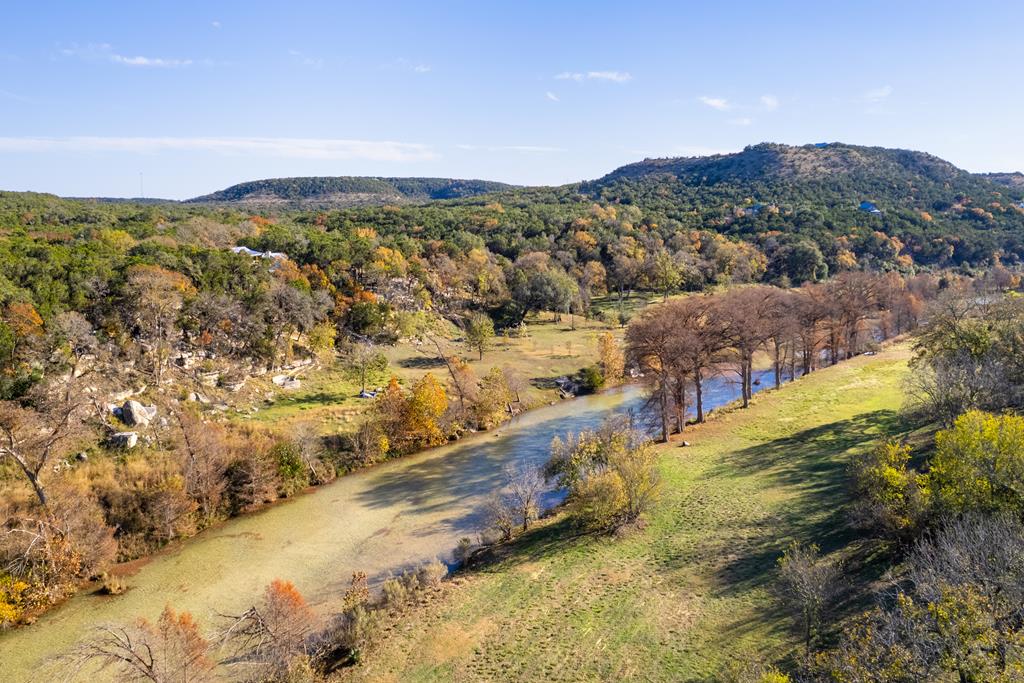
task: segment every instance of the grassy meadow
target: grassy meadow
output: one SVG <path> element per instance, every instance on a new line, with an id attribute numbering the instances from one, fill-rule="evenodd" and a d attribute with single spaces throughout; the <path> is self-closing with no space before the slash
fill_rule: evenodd
<path id="1" fill-rule="evenodd" d="M 521 396 L 528 408 L 554 400 L 559 396 L 552 380 L 558 377 L 572 374 L 596 360 L 596 339 L 601 332 L 610 331 L 621 339 L 623 328 L 576 316 L 574 330 L 566 316 L 557 322 L 549 312 L 527 319 L 527 336 L 517 338 L 498 335 L 482 359 L 464 344 L 453 327 L 441 342 L 445 353 L 464 358 L 480 378 L 493 367 L 509 367 L 529 385 Z M 372 401 L 358 398 L 359 384 L 347 377 L 340 362 L 325 368 L 316 369 L 301 377 L 302 385 L 298 390 L 277 392 L 272 403 L 260 406 L 250 419 L 286 429 L 295 422 L 314 422 L 322 432 L 345 431 L 355 425 L 358 416 L 372 405 Z M 407 387 L 429 371 L 447 383 L 447 370 L 430 341 L 417 346 L 405 341 L 393 346 L 380 347 L 389 360 L 389 370 L 371 378 L 370 388 L 384 385 L 392 373 Z"/>
<path id="2" fill-rule="evenodd" d="M 885 436 L 913 436 L 900 411 L 909 351 L 899 344 L 873 356 L 863 356 L 813 374 L 781 389 L 757 395 L 750 410 L 721 411 L 710 423 L 690 429 L 685 437 L 692 445 L 682 448 L 679 441 L 661 446 L 662 497 L 644 528 L 617 538 L 578 535 L 560 514 L 549 518 L 507 548 L 496 562 L 455 576 L 438 595 L 402 618 L 365 656 L 363 665 L 338 674 L 342 680 L 374 681 L 593 680 L 713 681 L 736 658 L 784 661 L 802 654 L 800 638 L 773 592 L 776 560 L 791 539 L 813 542 L 842 562 L 849 577 L 838 609 L 852 613 L 863 605 L 886 563 L 879 546 L 859 540 L 848 524 L 848 463 Z"/>

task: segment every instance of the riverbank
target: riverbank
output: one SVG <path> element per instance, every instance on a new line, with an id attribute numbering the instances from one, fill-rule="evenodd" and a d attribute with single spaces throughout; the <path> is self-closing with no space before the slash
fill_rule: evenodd
<path id="1" fill-rule="evenodd" d="M 342 358 L 327 367 L 310 366 L 298 390 L 275 390 L 268 376 L 253 381 L 245 392 L 234 394 L 221 388 L 205 390 L 204 403 L 216 402 L 217 408 L 207 408 L 203 419 L 264 422 L 255 431 L 272 439 L 316 440 L 319 434 L 332 437 L 330 448 L 340 448 L 344 436 L 373 413 L 375 400 L 359 397 L 359 384 L 346 372 Z M 596 358 L 597 336 L 608 331 L 602 322 L 579 320 L 576 327 L 536 316 L 531 318 L 522 337 L 496 339 L 484 359 L 474 358 L 465 362 L 482 377 L 492 367 L 505 368 L 519 378 L 522 385 L 514 412 L 519 414 L 563 399 L 555 379 L 573 373 Z M 396 374 L 407 388 L 431 371 L 444 383 L 448 371 L 436 348 L 408 340 L 385 348 L 391 365 L 385 375 Z M 124 544 L 117 557 L 125 561 L 105 571 L 113 577 L 125 575 L 163 550 L 148 538 L 144 543 Z M 355 458 L 349 459 L 345 453 L 331 452 L 313 472 L 330 483 L 336 473 L 344 477 L 367 466 Z M 239 516 L 228 516 L 227 505 L 210 517 L 203 517 L 200 523 L 178 525 L 172 532 L 171 548 L 200 531 L 213 530 Z M 72 461 L 71 466 L 88 472 L 109 463 L 114 467 L 125 455 L 123 451 L 97 449 L 85 458 Z M 455 327 L 448 325 L 437 337 L 444 354 L 455 354 L 466 351 Z M 265 502 L 255 511 L 282 504 L 298 495 L 307 495 L 324 482 L 302 481 L 303 488 L 279 487 L 288 491 L 288 497 Z M 66 602 L 66 597 L 55 603 L 36 604 L 18 616 L 18 628 Z M 145 426 L 138 427 L 142 443 L 151 444 L 162 435 Z M 160 454 L 160 447 L 131 454 L 147 461 Z M 156 403 L 167 398 L 147 395 L 138 398 Z M 76 592 L 94 587 L 88 582 L 78 586 Z M 230 400 L 237 400 L 233 409 L 226 408 Z M 345 416 L 340 422 L 332 421 L 331 416 Z M 466 433 L 460 435 L 450 443 L 461 442 Z M 24 483 L 13 480 L 12 488 Z"/>
<path id="2" fill-rule="evenodd" d="M 217 613 L 245 610 L 275 577 L 293 581 L 320 614 L 335 612 L 353 571 L 364 571 L 374 579 L 436 557 L 447 558 L 460 537 L 477 535 L 483 500 L 503 484 L 503 468 L 510 463 L 537 466 L 547 460 L 551 438 L 596 427 L 614 411 L 637 411 L 645 400 L 640 387 L 627 385 L 599 394 L 584 396 L 525 413 L 493 432 L 476 434 L 457 442 L 350 474 L 307 494 L 221 524 L 131 565 L 127 592 L 117 597 L 83 592 L 29 626 L 0 635 L 0 657 L 16 682 L 23 680 L 47 658 L 66 649 L 97 625 L 127 623 L 139 617 L 155 618 L 166 604 L 192 612 L 206 630 L 218 626 Z M 708 381 L 708 405 L 727 405 L 738 396 L 738 386 L 722 378 Z M 546 502 L 553 503 L 559 497 L 554 493 Z"/>
<path id="3" fill-rule="evenodd" d="M 451 680 L 715 680 L 731 658 L 783 659 L 798 651 L 800 638 L 772 596 L 775 561 L 790 539 L 814 542 L 845 564 L 852 581 L 843 597 L 843 609 L 851 609 L 877 577 L 876 548 L 859 540 L 845 518 L 847 464 L 884 436 L 899 436 L 911 428 L 899 416 L 909 351 L 902 344 L 822 370 L 757 398 L 748 410 L 722 411 L 713 421 L 688 429 L 689 448 L 680 448 L 679 440 L 661 446 L 662 500 L 644 530 L 622 538 L 580 537 L 557 515 L 515 542 L 497 563 L 463 575 L 446 587 L 443 598 L 411 612 L 358 666 L 339 675 L 342 680 L 446 681 Z"/>
<path id="4" fill-rule="evenodd" d="M 485 497 L 501 486 L 504 464 L 522 459 L 533 465 L 546 459 L 552 436 L 596 426 L 612 411 L 636 406 L 642 399 L 636 387 L 625 387 L 603 394 L 582 397 L 525 413 L 493 433 L 481 433 L 457 442 L 350 474 L 308 493 L 213 527 L 131 566 L 135 572 L 126 577 L 127 592 L 114 596 L 83 592 L 41 617 L 36 623 L 0 635 L 0 656 L 7 681 L 27 681 L 46 658 L 60 653 L 100 624 L 128 623 L 139 617 L 154 619 L 166 604 L 191 612 L 206 629 L 218 626 L 217 613 L 245 610 L 274 577 L 292 581 L 322 615 L 336 610 L 352 573 L 361 570 L 375 578 L 436 557 L 447 557 L 461 536 L 473 536 L 480 527 L 479 510 Z"/>

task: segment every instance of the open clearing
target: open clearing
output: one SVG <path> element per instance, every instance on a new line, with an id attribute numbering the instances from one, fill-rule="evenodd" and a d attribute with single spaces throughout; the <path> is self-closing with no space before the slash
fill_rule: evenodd
<path id="1" fill-rule="evenodd" d="M 340 674 L 346 680 L 387 681 L 544 680 L 603 680 L 712 681 L 733 656 L 779 661 L 800 654 L 799 638 L 772 593 L 776 559 L 790 539 L 814 542 L 843 561 L 849 578 L 840 608 L 844 612 L 860 606 L 885 564 L 876 545 L 858 540 L 846 521 L 848 462 L 885 436 L 906 436 L 910 429 L 899 414 L 909 351 L 903 345 L 817 372 L 779 390 L 759 395 L 749 410 L 728 412 L 688 432 L 689 449 L 674 443 L 662 447 L 663 497 L 645 529 L 618 539 L 576 535 L 564 519 L 555 516 L 520 539 L 500 561 L 450 582 L 441 597 L 409 613 L 365 658 L 364 665 Z"/>
<path id="2" fill-rule="evenodd" d="M 573 330 L 567 317 L 556 322 L 550 312 L 527 319 L 528 336 L 520 338 L 497 336 L 482 360 L 462 343 L 453 329 L 442 342 L 446 354 L 464 357 L 478 377 L 482 377 L 493 367 L 510 368 L 529 385 L 521 396 L 526 406 L 533 407 L 557 399 L 558 393 L 553 380 L 558 377 L 575 373 L 582 367 L 596 362 L 596 339 L 601 332 L 610 331 L 621 341 L 623 329 L 577 316 Z M 279 393 L 272 404 L 264 406 L 250 418 L 284 431 L 297 422 L 313 422 L 321 432 L 350 431 L 373 401 L 358 398 L 359 384 L 347 377 L 339 364 L 313 371 L 302 378 L 302 389 Z M 388 371 L 372 378 L 371 387 L 383 385 L 392 373 L 405 385 L 409 386 L 428 372 L 433 372 L 442 382 L 447 382 L 447 371 L 435 348 L 428 342 L 416 347 L 407 341 L 391 346 L 380 347 L 390 361 Z"/>

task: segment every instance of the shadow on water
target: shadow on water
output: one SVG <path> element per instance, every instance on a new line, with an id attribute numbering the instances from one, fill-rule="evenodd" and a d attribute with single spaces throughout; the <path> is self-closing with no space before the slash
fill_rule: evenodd
<path id="1" fill-rule="evenodd" d="M 68 647 L 98 623 L 124 623 L 141 616 L 154 620 L 166 603 L 208 617 L 211 610 L 244 609 L 275 576 L 293 580 L 318 609 L 333 609 L 347 587 L 352 571 L 364 570 L 373 578 L 434 556 L 447 556 L 460 536 L 473 536 L 479 530 L 481 502 L 503 484 L 503 467 L 512 462 L 537 467 L 547 459 L 551 438 L 595 427 L 615 412 L 638 412 L 645 401 L 644 391 L 634 384 L 525 413 L 494 432 L 358 472 L 284 504 L 213 527 L 136 567 L 130 578 L 131 590 L 112 599 L 83 592 L 45 615 L 35 624 L 0 636 L 0 659 L 14 680 L 23 680 L 43 659 Z M 723 377 L 707 380 L 707 408 L 727 403 L 738 396 L 738 385 Z M 577 533 L 558 524 L 557 533 L 538 539 L 536 553 L 554 552 L 559 539 L 568 540 Z M 562 495 L 551 490 L 543 501 L 546 506 L 554 505 Z M 293 406 L 331 395 L 327 392 L 295 401 Z"/>
<path id="2" fill-rule="evenodd" d="M 599 427 L 603 421 L 614 415 L 641 413 L 646 400 L 641 389 L 634 385 L 628 385 L 597 396 L 578 399 L 564 405 L 569 410 L 557 412 L 550 417 L 542 417 L 544 410 L 525 414 L 491 434 L 460 444 L 444 447 L 444 457 L 428 457 L 408 463 L 405 467 L 381 473 L 370 485 L 357 493 L 356 500 L 366 507 L 389 509 L 400 503 L 410 507 L 405 515 L 425 514 L 449 508 L 451 499 L 468 500 L 498 491 L 504 484 L 504 468 L 510 464 L 527 467 L 540 467 L 547 460 L 552 438 Z M 704 392 L 706 410 L 734 402 L 739 396 L 739 384 L 722 376 L 707 379 Z M 479 530 L 480 511 L 473 511 L 446 519 L 445 523 L 451 530 L 462 533 L 473 533 Z M 542 501 L 542 507 L 548 508 L 560 502 L 565 494 L 549 490 Z M 770 372 L 754 373 L 762 382 L 753 389 L 765 388 Z"/>
<path id="3" fill-rule="evenodd" d="M 443 457 L 431 457 L 408 463 L 406 467 L 382 473 L 356 495 L 357 502 L 367 507 L 389 509 L 400 503 L 406 506 L 406 515 L 426 514 L 449 508 L 451 499 L 468 500 L 499 490 L 504 484 L 504 467 L 510 464 L 527 467 L 539 467 L 547 460 L 551 441 L 554 437 L 598 427 L 608 416 L 635 409 L 642 401 L 639 390 L 633 386 L 615 390 L 623 396 L 621 402 L 613 397 L 614 406 L 600 400 L 578 401 L 580 410 L 539 420 L 536 415 L 527 414 L 490 435 L 482 436 L 464 444 L 446 447 Z M 452 530 L 469 533 L 479 531 L 479 510 L 448 518 L 445 522 Z M 543 501 L 544 507 L 550 507 L 561 500 L 562 493 L 548 490 Z"/>

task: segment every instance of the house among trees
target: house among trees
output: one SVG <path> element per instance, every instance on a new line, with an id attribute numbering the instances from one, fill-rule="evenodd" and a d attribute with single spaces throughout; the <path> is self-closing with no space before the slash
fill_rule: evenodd
<path id="1" fill-rule="evenodd" d="M 859 210 L 872 214 L 880 215 L 883 212 L 872 202 L 866 201 L 862 201 L 859 206 Z"/>
<path id="2" fill-rule="evenodd" d="M 271 251 L 263 252 L 251 249 L 245 246 L 236 246 L 231 249 L 231 251 L 236 254 L 243 254 L 255 258 L 255 257 L 277 260 L 288 259 L 287 254 L 280 252 L 273 252 Z"/>

